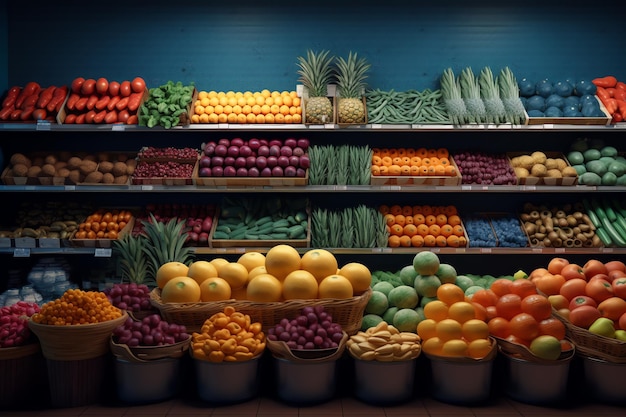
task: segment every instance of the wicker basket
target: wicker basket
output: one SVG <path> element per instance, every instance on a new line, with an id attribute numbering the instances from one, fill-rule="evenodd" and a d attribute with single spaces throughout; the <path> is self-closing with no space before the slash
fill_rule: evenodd
<path id="1" fill-rule="evenodd" d="M 273 355 L 275 357 L 288 360 L 294 362 L 311 363 L 333 361 L 339 359 L 343 354 L 349 336 L 344 330 L 343 336 L 337 348 L 321 349 L 293 350 L 289 348 L 285 342 L 281 341 L 277 341 L 267 340 L 267 347 Z"/>
<path id="2" fill-rule="evenodd" d="M 512 356 L 518 358 L 531 362 L 540 363 L 553 364 L 555 361 L 540 358 L 536 356 L 524 345 L 518 343 L 514 343 L 502 338 L 493 336 L 497 342 L 499 350 Z M 561 354 L 556 361 L 565 360 L 569 359 L 575 354 L 576 350 L 574 343 L 570 340 L 566 339 L 572 344 L 572 348 L 561 352 Z"/>
<path id="3" fill-rule="evenodd" d="M 167 358 L 178 358 L 182 357 L 189 347 L 191 342 L 191 335 L 185 340 L 170 345 L 154 346 L 144 346 L 130 347 L 125 344 L 119 344 L 114 342 L 112 334 L 110 340 L 110 348 L 112 353 L 115 357 L 123 359 L 130 362 L 147 362 Z"/>
<path id="4" fill-rule="evenodd" d="M 109 342 L 110 336 L 114 329 L 125 322 L 128 317 L 128 313 L 124 312 L 119 318 L 99 323 L 76 325 L 59 326 L 35 323 L 31 318 L 28 323 L 29 328 L 39 339 L 44 357 L 48 359 L 59 361 L 77 360 L 90 359 L 105 355 L 110 352 Z"/>
<path id="5" fill-rule="evenodd" d="M 159 310 L 163 319 L 171 323 L 181 324 L 186 326 L 188 332 L 199 331 L 206 320 L 214 314 L 223 311 L 226 306 L 232 306 L 238 311 L 249 315 L 253 321 L 260 322 L 265 330 L 273 326 L 283 318 L 294 319 L 303 307 L 312 306 L 323 306 L 325 310 L 332 315 L 334 321 L 340 324 L 343 330 L 350 335 L 356 333 L 360 328 L 365 308 L 372 294 L 372 289 L 368 290 L 362 294 L 348 299 L 328 299 L 290 300 L 282 302 L 255 302 L 247 300 L 233 300 L 210 302 L 186 303 L 162 303 L 160 296 L 160 289 L 156 288 L 150 292 L 150 300 L 153 306 Z"/>
<path id="6" fill-rule="evenodd" d="M 586 329 L 574 325 L 562 316 L 555 314 L 565 325 L 567 337 L 573 341 L 576 347 L 578 354 L 604 360 L 608 362 L 617 363 L 626 363 L 626 341 L 624 341 L 595 334 L 590 332 Z"/>

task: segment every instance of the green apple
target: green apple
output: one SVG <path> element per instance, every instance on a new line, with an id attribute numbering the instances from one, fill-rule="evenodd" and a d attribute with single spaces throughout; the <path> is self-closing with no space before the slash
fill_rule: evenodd
<path id="1" fill-rule="evenodd" d="M 606 317 L 600 317 L 594 321 L 591 325 L 588 330 L 592 333 L 600 335 L 611 338 L 615 338 L 615 333 L 616 331 L 614 325 L 613 320 Z"/>
<path id="2" fill-rule="evenodd" d="M 521 269 L 514 273 L 513 278 L 516 279 L 524 279 L 528 278 L 528 274 Z"/>
<path id="3" fill-rule="evenodd" d="M 615 331 L 615 338 L 619 340 L 626 341 L 626 330 L 621 330 L 621 329 Z"/>
<path id="4" fill-rule="evenodd" d="M 541 335 L 532 340 L 529 348 L 532 353 L 536 356 L 542 359 L 550 360 L 554 360 L 558 359 L 561 353 L 561 344 L 559 340 L 555 337 L 550 335 Z"/>

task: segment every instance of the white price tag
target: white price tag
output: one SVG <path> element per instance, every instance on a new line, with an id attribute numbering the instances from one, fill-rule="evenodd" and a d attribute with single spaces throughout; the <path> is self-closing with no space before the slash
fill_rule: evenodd
<path id="1" fill-rule="evenodd" d="M 94 254 L 95 257 L 111 257 L 112 251 L 112 249 L 110 248 L 96 248 Z"/>
<path id="2" fill-rule="evenodd" d="M 50 121 L 46 120 L 39 120 L 37 121 L 36 130 L 44 131 L 48 131 L 51 129 L 51 125 Z"/>
<path id="3" fill-rule="evenodd" d="M 14 257 L 30 257 L 30 249 L 28 248 L 16 248 L 14 251 Z"/>
<path id="4" fill-rule="evenodd" d="M 113 124 L 111 128 L 112 131 L 125 131 L 125 126 L 124 124 L 116 123 L 117 124 Z"/>
<path id="5" fill-rule="evenodd" d="M 153 190 L 153 186 L 151 185 L 142 185 L 140 190 L 149 191 Z"/>

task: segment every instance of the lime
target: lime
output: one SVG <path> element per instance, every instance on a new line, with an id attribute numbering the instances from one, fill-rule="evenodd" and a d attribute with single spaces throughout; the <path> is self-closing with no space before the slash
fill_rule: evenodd
<path id="1" fill-rule="evenodd" d="M 615 147 L 606 145 L 608 146 L 605 146 L 600 149 L 601 156 L 615 157 L 618 153 L 618 151 Z"/>
<path id="2" fill-rule="evenodd" d="M 441 283 L 456 283 L 457 273 L 456 269 L 452 265 L 445 263 L 441 263 L 435 275 L 440 279 Z"/>
<path id="3" fill-rule="evenodd" d="M 600 150 L 599 150 L 595 148 L 589 148 L 583 152 L 584 159 L 587 163 L 587 161 L 598 160 L 601 156 Z"/>
<path id="4" fill-rule="evenodd" d="M 550 335 L 541 335 L 532 340 L 530 347 L 530 351 L 536 356 L 542 359 L 550 360 L 554 360 L 558 359 L 561 353 L 561 344 L 559 340 L 555 337 Z"/>
<path id="5" fill-rule="evenodd" d="M 407 265 L 401 269 L 399 275 L 401 280 L 403 284 L 412 286 L 417 275 L 417 272 L 413 266 L 414 265 Z"/>
<path id="6" fill-rule="evenodd" d="M 410 286 L 406 285 L 400 285 L 389 292 L 388 298 L 390 306 L 395 306 L 401 309 L 406 308 L 412 309 L 418 306 L 419 299 L 418 294 L 414 288 Z"/>
<path id="7" fill-rule="evenodd" d="M 377 283 L 372 287 L 373 292 L 374 291 L 378 291 L 383 293 L 386 295 L 395 287 L 393 284 L 387 281 L 381 281 Z"/>
<path id="8" fill-rule="evenodd" d="M 434 275 L 418 275 L 415 280 L 414 284 L 414 288 L 418 295 L 428 297 L 436 297 L 437 290 L 442 283 L 438 276 Z"/>
<path id="9" fill-rule="evenodd" d="M 369 313 L 378 315 L 382 315 L 386 311 L 389 306 L 387 295 L 379 291 L 372 291 L 371 296 L 366 305 L 365 309 L 365 313 Z"/>
<path id="10" fill-rule="evenodd" d="M 393 318 L 395 314 L 399 309 L 400 308 L 393 306 L 395 307 L 390 307 L 386 310 L 382 316 L 383 320 L 389 324 L 393 324 Z"/>
<path id="11" fill-rule="evenodd" d="M 361 325 L 361 330 L 364 331 L 371 327 L 374 327 L 383 321 L 382 317 L 378 315 L 372 314 L 367 314 L 363 316 L 363 317 Z"/>
<path id="12" fill-rule="evenodd" d="M 417 333 L 417 326 L 420 321 L 420 317 L 417 311 L 411 308 L 402 308 L 397 311 L 393 317 L 392 325 L 402 332 L 410 332 Z"/>
<path id="13" fill-rule="evenodd" d="M 440 265 L 440 261 L 438 255 L 433 252 L 429 251 L 422 251 L 417 253 L 414 257 L 413 262 L 413 266 L 417 273 L 421 275 L 432 275 L 436 273 Z"/>
<path id="14" fill-rule="evenodd" d="M 578 151 L 572 151 L 567 154 L 567 159 L 571 165 L 576 165 L 585 163 L 585 159 L 582 152 Z"/>

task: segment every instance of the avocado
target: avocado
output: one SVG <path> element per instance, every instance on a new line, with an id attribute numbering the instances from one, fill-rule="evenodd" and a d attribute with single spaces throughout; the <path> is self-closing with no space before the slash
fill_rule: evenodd
<path id="1" fill-rule="evenodd" d="M 626 174 L 619 176 L 618 177 L 616 183 L 617 186 L 626 186 Z"/>
<path id="2" fill-rule="evenodd" d="M 613 173 L 619 177 L 625 174 L 626 172 L 626 165 L 618 161 L 614 161 L 608 164 L 608 171 Z"/>
<path id="3" fill-rule="evenodd" d="M 587 172 L 587 170 L 584 164 L 575 164 L 577 165 L 572 165 L 572 166 L 576 171 L 579 176 Z"/>
<path id="4" fill-rule="evenodd" d="M 554 106 L 550 106 L 548 107 L 547 107 L 545 112 L 544 112 L 546 117 L 551 117 L 555 118 L 562 117 L 563 113 L 559 107 Z"/>
<path id="5" fill-rule="evenodd" d="M 608 146 L 608 145 L 600 149 L 601 156 L 604 156 L 613 157 L 617 156 L 618 152 L 616 148 L 612 146 Z"/>
<path id="6" fill-rule="evenodd" d="M 568 81 L 564 80 L 560 80 L 554 83 L 554 88 L 555 94 L 557 94 L 562 97 L 567 97 L 572 95 L 574 88 Z"/>
<path id="7" fill-rule="evenodd" d="M 611 186 L 616 185 L 617 179 L 617 175 L 613 174 L 615 173 L 609 172 L 607 171 L 601 178 L 601 185 Z"/>
<path id="8" fill-rule="evenodd" d="M 535 87 L 536 93 L 538 95 L 544 98 L 548 97 L 554 93 L 554 89 L 553 85 L 551 81 L 547 79 L 543 79 L 538 82 L 537 83 Z"/>
<path id="9" fill-rule="evenodd" d="M 530 97 L 529 97 L 526 102 L 526 107 L 527 111 L 538 110 L 542 112 L 545 111 L 545 98 L 539 95 L 534 95 Z"/>
<path id="10" fill-rule="evenodd" d="M 563 108 L 565 104 L 565 100 L 560 95 L 556 94 L 553 94 L 548 97 L 547 97 L 545 101 L 545 105 L 547 108 L 551 107 L 555 107 L 559 109 Z"/>
<path id="11" fill-rule="evenodd" d="M 599 150 L 595 148 L 590 148 L 583 152 L 583 156 L 584 156 L 586 162 L 590 161 L 597 160 L 601 157 L 601 154 Z"/>
<path id="12" fill-rule="evenodd" d="M 567 159 L 571 165 L 576 165 L 584 163 L 585 158 L 584 157 L 582 152 L 577 150 L 571 150 L 567 155 Z"/>
<path id="13" fill-rule="evenodd" d="M 608 170 L 607 165 L 603 162 L 599 160 L 592 160 L 587 162 L 586 162 L 585 166 L 588 172 L 592 172 L 600 176 L 604 175 Z"/>
<path id="14" fill-rule="evenodd" d="M 593 172 L 586 172 L 579 176 L 578 180 L 579 184 L 594 186 L 601 185 L 601 177 L 597 174 Z"/>

